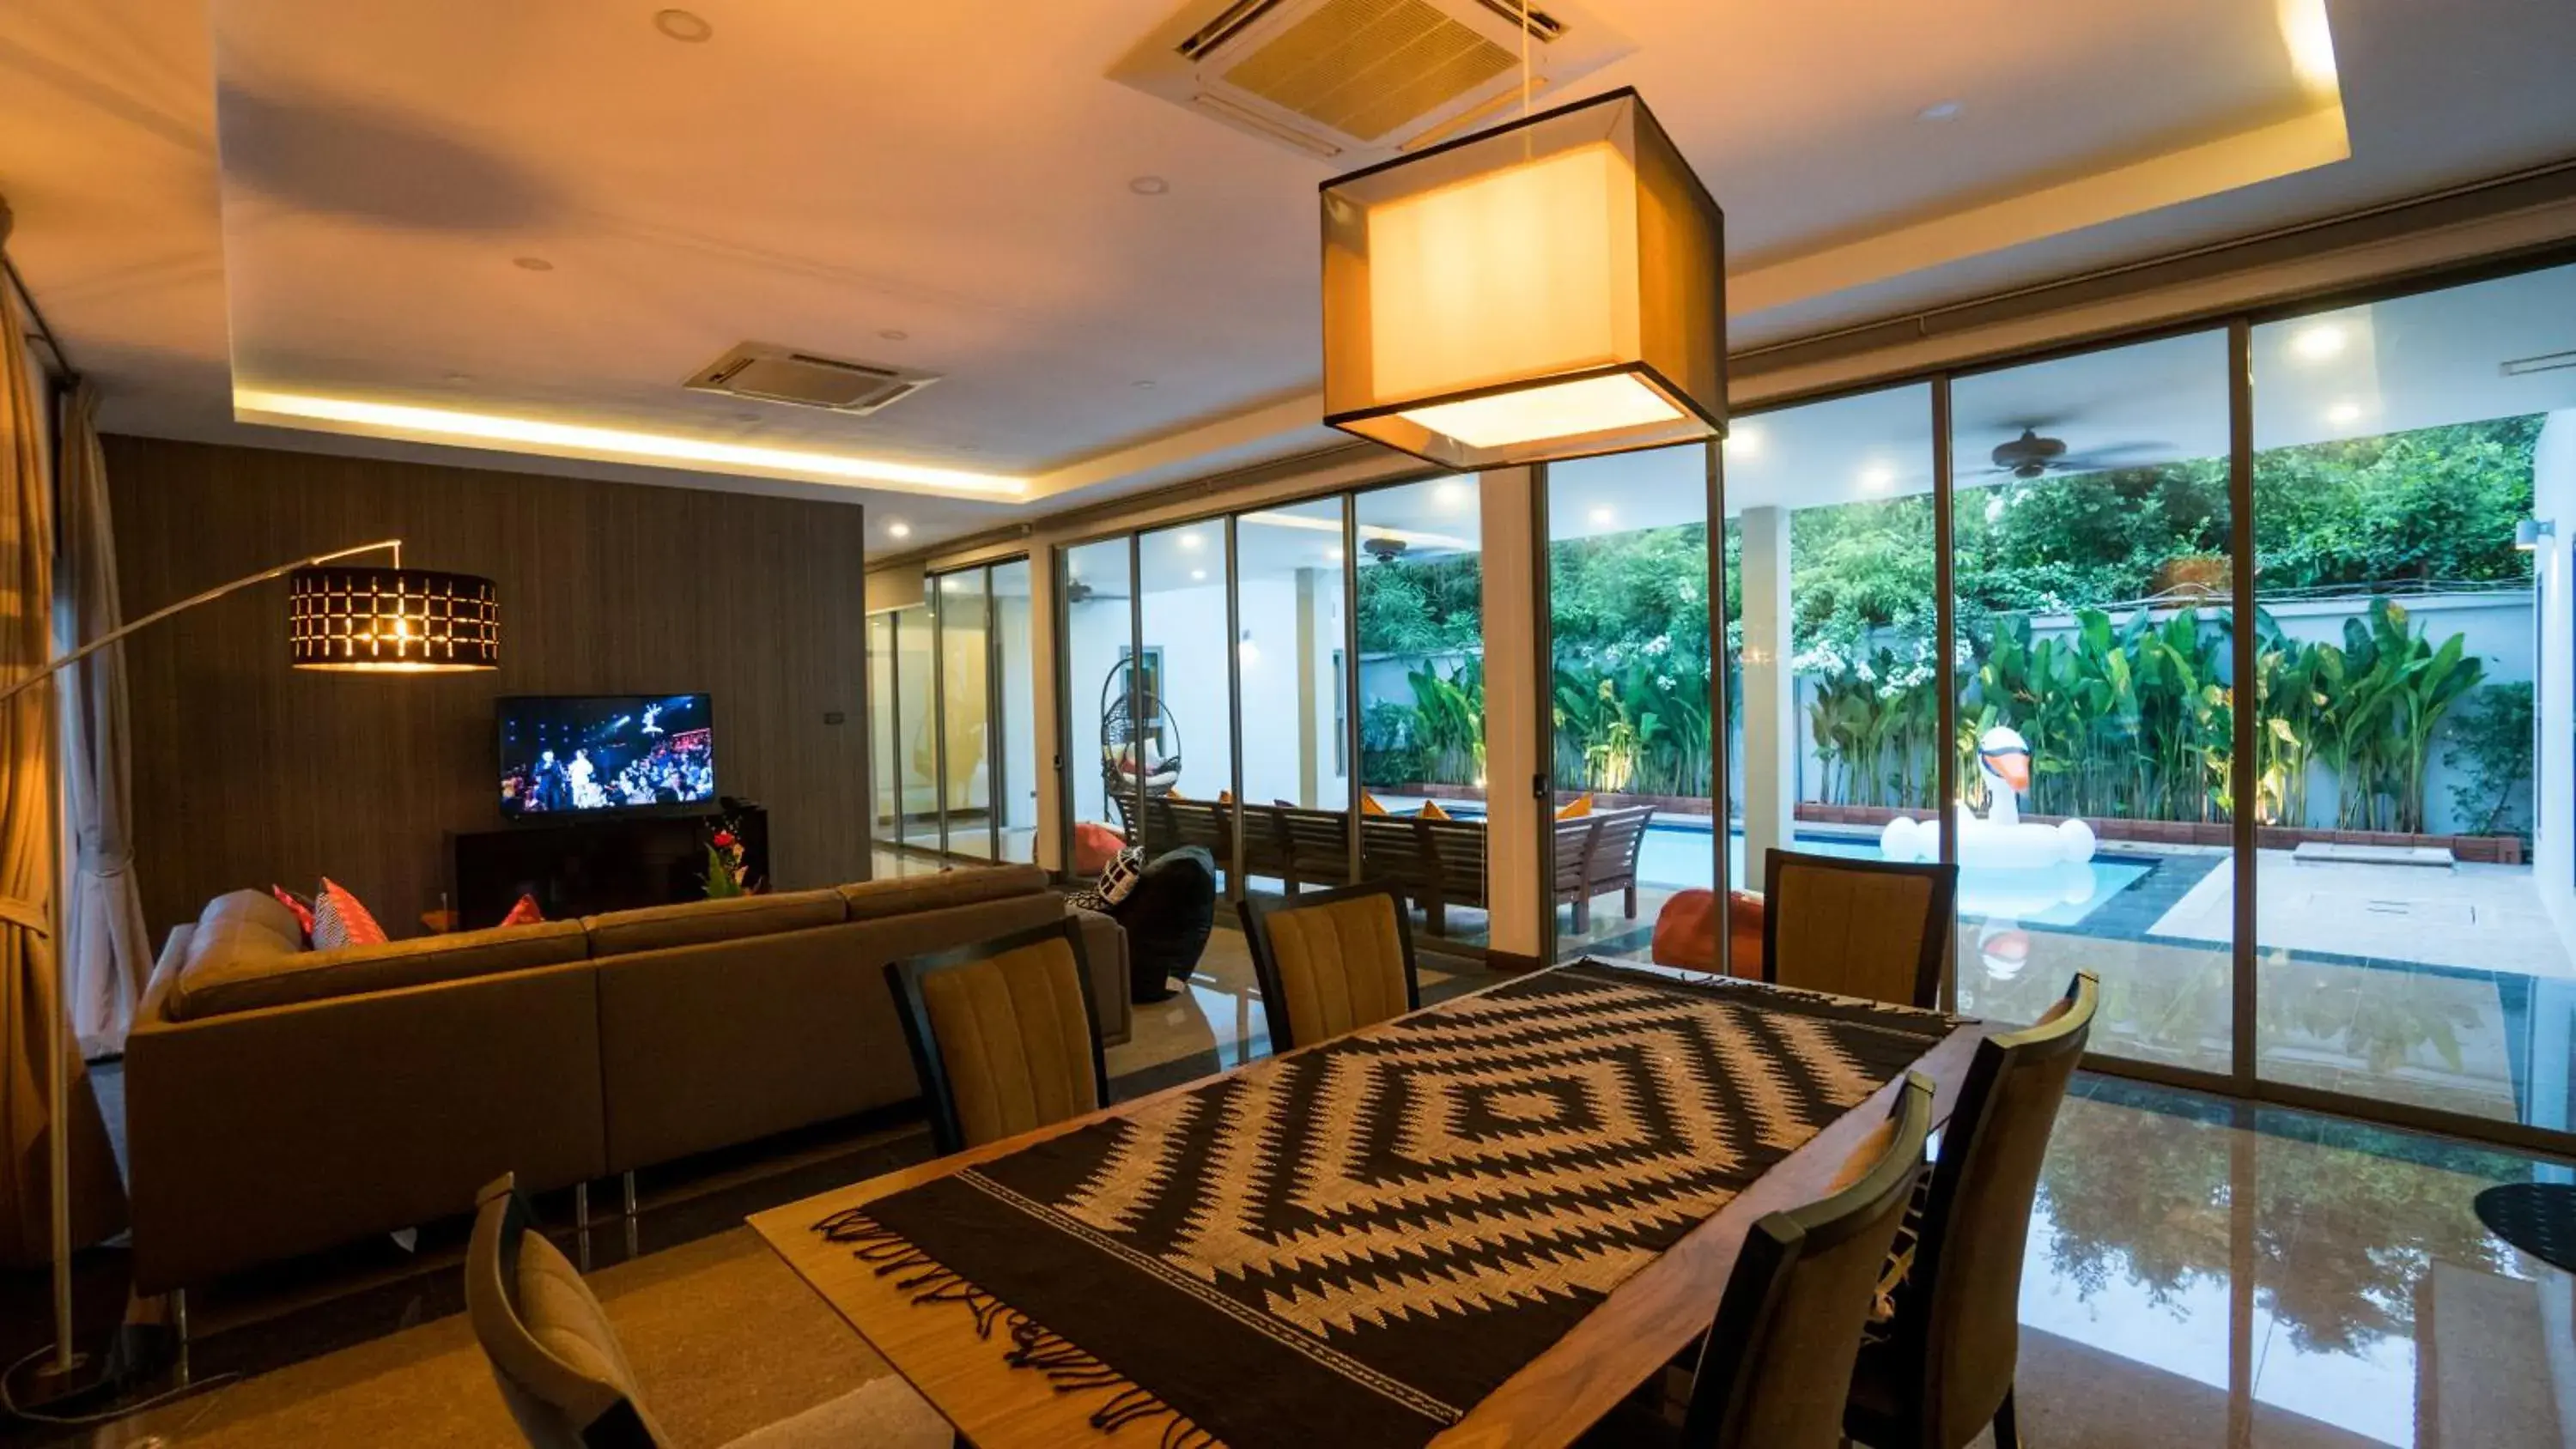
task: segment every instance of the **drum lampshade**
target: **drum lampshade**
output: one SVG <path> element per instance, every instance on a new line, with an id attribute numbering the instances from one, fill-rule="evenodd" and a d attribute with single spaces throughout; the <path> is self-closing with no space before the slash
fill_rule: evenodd
<path id="1" fill-rule="evenodd" d="M 493 670 L 498 666 L 499 625 L 496 587 L 491 579 L 472 575 L 390 567 L 331 566 L 300 567 L 291 576 L 290 640 L 292 665 L 297 669 L 354 672 L 435 673 Z"/>
<path id="2" fill-rule="evenodd" d="M 1474 469 L 1660 446 L 1723 435 L 1726 415 L 1722 212 L 1634 91 L 1624 89 L 1326 182 L 1322 187 L 1325 408 L 1327 424 L 1456 469 Z"/>

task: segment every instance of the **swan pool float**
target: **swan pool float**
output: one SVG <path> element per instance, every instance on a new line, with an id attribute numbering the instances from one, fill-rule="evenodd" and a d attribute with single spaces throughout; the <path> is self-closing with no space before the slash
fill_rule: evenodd
<path id="1" fill-rule="evenodd" d="M 2091 863 L 2098 845 L 2093 830 L 2078 818 L 2051 826 L 2020 821 L 2017 796 L 2030 785 L 2030 749 L 2024 737 L 2010 727 L 1996 727 L 1980 736 L 1976 756 L 1990 808 L 1980 819 L 1962 801 L 1955 810 L 1961 872 L 1958 907 L 1963 916 L 1984 917 L 1978 944 L 1991 978 L 2006 981 L 2019 974 L 2029 949 L 2016 920 L 2062 905 L 2080 905 L 2093 900 L 2098 886 Z M 1940 825 L 1901 816 L 1888 822 L 1880 834 L 1881 856 L 1892 861 L 1933 861 L 1940 857 Z"/>

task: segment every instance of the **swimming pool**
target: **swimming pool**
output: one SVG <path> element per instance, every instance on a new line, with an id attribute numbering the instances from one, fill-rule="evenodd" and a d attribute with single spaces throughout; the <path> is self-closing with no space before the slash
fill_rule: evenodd
<path id="1" fill-rule="evenodd" d="M 2158 868 L 2154 860 L 2106 854 L 2082 865 L 2060 864 L 2041 871 L 1962 867 L 1956 909 L 1962 917 L 1979 920 L 2010 919 L 2024 924 L 2071 927 Z M 1708 825 L 1658 818 L 1649 826 L 1638 857 L 1640 883 L 1665 889 L 1711 888 L 1713 863 Z M 1795 838 L 1796 848 L 1810 853 L 1870 860 L 1882 858 L 1875 838 L 1801 831 Z M 1730 832 L 1729 877 L 1740 885 L 1760 886 L 1746 875 L 1742 832 Z M 1481 813 L 1452 806 L 1453 813 Z"/>

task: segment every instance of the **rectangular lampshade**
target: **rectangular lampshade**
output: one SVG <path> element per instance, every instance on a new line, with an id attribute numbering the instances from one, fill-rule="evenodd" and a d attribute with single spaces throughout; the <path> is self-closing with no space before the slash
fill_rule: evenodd
<path id="1" fill-rule="evenodd" d="M 1322 188 L 1326 422 L 1452 468 L 1472 469 L 1658 446 L 1721 435 L 1725 419 L 1722 213 L 1634 91 L 1622 90 L 1326 182 Z"/>

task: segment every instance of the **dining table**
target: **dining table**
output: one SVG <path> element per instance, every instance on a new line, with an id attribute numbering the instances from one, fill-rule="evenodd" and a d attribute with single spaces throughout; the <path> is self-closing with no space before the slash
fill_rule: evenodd
<path id="1" fill-rule="evenodd" d="M 755 1232 L 902 1377 L 979 1449 L 1049 1446 L 1556 1446 L 1572 1442 L 1708 1330 L 1749 1227 L 1767 1214 L 1822 1197 L 1913 1074 L 1928 1078 L 1946 1120 L 1987 1028 L 1973 1018 L 1589 958 L 1517 976 L 1348 1034 L 769 1210 L 748 1219 Z"/>

